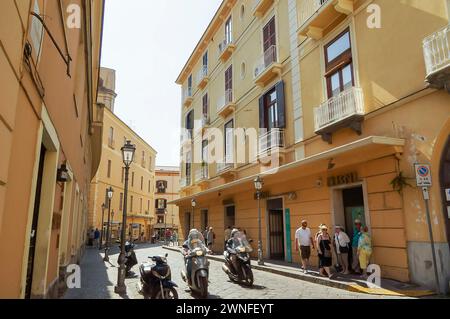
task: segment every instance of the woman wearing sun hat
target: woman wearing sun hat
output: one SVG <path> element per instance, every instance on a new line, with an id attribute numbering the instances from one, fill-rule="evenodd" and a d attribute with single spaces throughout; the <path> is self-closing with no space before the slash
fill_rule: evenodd
<path id="1" fill-rule="evenodd" d="M 331 237 L 328 233 L 328 227 L 322 223 L 321 228 L 321 232 L 317 238 L 317 244 L 319 256 L 319 271 L 320 275 L 325 276 L 331 277 L 332 275 L 330 269 L 332 265 Z"/>

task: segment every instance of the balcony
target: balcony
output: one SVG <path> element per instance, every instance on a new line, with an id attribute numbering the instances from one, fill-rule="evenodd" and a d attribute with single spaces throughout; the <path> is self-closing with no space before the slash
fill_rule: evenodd
<path id="1" fill-rule="evenodd" d="M 269 131 L 265 132 L 259 136 L 258 147 L 258 160 L 265 163 L 269 164 L 270 162 L 269 157 L 272 157 L 278 155 L 278 158 L 284 158 L 285 148 L 285 129 L 274 128 Z"/>
<path id="2" fill-rule="evenodd" d="M 226 90 L 224 95 L 218 99 L 217 104 L 217 114 L 222 117 L 225 118 L 227 117 L 235 111 L 236 105 L 234 101 L 233 92 L 232 90 Z"/>
<path id="3" fill-rule="evenodd" d="M 208 114 L 204 114 L 202 115 L 201 124 L 201 129 L 202 135 L 210 126 L 210 118 Z"/>
<path id="4" fill-rule="evenodd" d="M 314 109 L 315 123 L 315 128 L 316 134 L 321 135 L 323 140 L 331 144 L 332 142 L 332 134 L 336 131 L 342 128 L 348 127 L 352 129 L 360 135 L 362 131 L 361 124 L 364 119 L 365 111 L 363 93 L 361 88 L 353 87 L 345 91 L 344 91 L 337 96 L 330 99 Z"/>
<path id="5" fill-rule="evenodd" d="M 206 85 L 207 85 L 209 81 L 208 66 L 204 65 L 200 68 L 200 69 L 197 75 L 197 87 L 200 89 L 204 89 Z"/>
<path id="6" fill-rule="evenodd" d="M 274 2 L 274 0 L 254 0 L 253 9 L 253 14 L 255 17 L 262 18 L 267 12 L 270 8 Z"/>
<path id="7" fill-rule="evenodd" d="M 450 25 L 447 26 L 424 39 L 423 43 L 423 47 L 426 69 L 426 80 L 432 88 L 440 89 L 445 88 L 450 94 Z"/>
<path id="8" fill-rule="evenodd" d="M 189 107 L 192 104 L 193 100 L 193 95 L 192 88 L 188 88 L 183 91 L 183 104 L 185 107 Z"/>
<path id="9" fill-rule="evenodd" d="M 218 176 L 220 176 L 224 178 L 230 178 L 230 177 L 234 178 L 236 175 L 235 165 L 234 160 L 234 156 L 232 155 L 228 155 L 230 156 L 225 156 L 223 160 L 221 162 L 217 162 L 216 172 Z"/>
<path id="10" fill-rule="evenodd" d="M 281 76 L 282 69 L 282 65 L 278 62 L 277 53 L 277 47 L 274 45 L 267 49 L 264 53 L 258 60 L 256 64 L 255 63 L 254 76 L 255 84 L 261 87 L 263 87 L 277 76 Z"/>
<path id="11" fill-rule="evenodd" d="M 234 51 L 235 51 L 236 47 L 233 43 L 233 41 L 229 39 L 226 39 L 220 43 L 219 46 L 219 56 L 220 60 L 224 63 L 228 60 Z"/>
<path id="12" fill-rule="evenodd" d="M 208 168 L 207 164 L 202 164 L 202 167 L 196 170 L 195 176 L 196 184 L 202 187 L 207 185 L 208 184 L 209 176 Z"/>
<path id="13" fill-rule="evenodd" d="M 354 9 L 354 3 L 357 0 L 304 0 L 300 2 L 299 15 L 299 30 L 298 34 L 301 36 L 306 36 L 316 40 L 321 39 L 324 35 L 324 30 L 332 24 L 337 19 L 343 15 L 349 15 L 353 13 Z"/>
<path id="14" fill-rule="evenodd" d="M 187 145 L 191 144 L 193 139 L 192 140 L 193 136 L 192 130 L 182 129 L 181 140 L 181 145 L 182 147 Z"/>
<path id="15" fill-rule="evenodd" d="M 189 176 L 185 176 L 180 179 L 180 188 L 183 189 L 189 187 L 191 184 L 191 177 Z"/>

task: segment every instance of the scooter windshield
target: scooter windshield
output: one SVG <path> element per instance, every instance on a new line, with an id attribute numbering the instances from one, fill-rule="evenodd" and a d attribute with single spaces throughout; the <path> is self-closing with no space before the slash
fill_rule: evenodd
<path id="1" fill-rule="evenodd" d="M 233 244 L 234 248 L 240 252 L 245 252 L 249 253 L 253 251 L 253 250 L 250 244 L 247 239 L 245 234 L 242 232 L 238 232 L 234 234 L 233 239 Z"/>
<path id="2" fill-rule="evenodd" d="M 191 232 L 188 237 L 188 247 L 191 251 L 196 249 L 199 248 L 202 250 L 206 249 L 204 242 L 204 238 L 202 234 L 198 231 L 194 232 Z"/>

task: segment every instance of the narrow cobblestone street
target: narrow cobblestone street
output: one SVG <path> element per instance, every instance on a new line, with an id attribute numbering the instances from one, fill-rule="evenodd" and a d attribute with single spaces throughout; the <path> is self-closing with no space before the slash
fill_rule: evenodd
<path id="1" fill-rule="evenodd" d="M 255 284 L 252 288 L 243 287 L 230 281 L 222 270 L 220 262 L 211 260 L 210 271 L 209 299 L 236 299 L 240 298 L 251 299 L 343 299 L 351 298 L 364 299 L 394 298 L 385 296 L 380 296 L 350 292 L 344 290 L 311 283 L 266 272 L 254 270 Z M 127 279 L 128 295 L 123 298 L 114 293 L 114 286 L 117 280 L 117 251 L 110 256 L 111 264 L 102 262 L 103 254 L 96 249 L 88 249 L 81 265 L 81 289 L 69 289 L 63 298 L 68 299 L 120 299 L 124 298 L 137 299 L 144 299 L 138 292 L 138 266 L 133 267 L 137 277 Z M 146 260 L 148 256 L 169 254 L 168 261 L 172 270 L 173 279 L 179 286 L 178 291 L 180 299 L 193 299 L 198 297 L 192 295 L 186 284 L 182 281 L 180 273 L 183 266 L 182 258 L 179 253 L 165 250 L 159 245 L 137 245 L 136 252 L 140 264 Z"/>

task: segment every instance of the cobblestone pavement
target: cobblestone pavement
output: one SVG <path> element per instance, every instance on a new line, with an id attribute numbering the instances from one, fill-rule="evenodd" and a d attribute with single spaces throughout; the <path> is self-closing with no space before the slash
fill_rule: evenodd
<path id="1" fill-rule="evenodd" d="M 253 288 L 243 287 L 230 281 L 227 275 L 222 270 L 221 262 L 210 260 L 210 274 L 209 299 L 232 299 L 236 298 L 255 299 L 345 299 L 351 298 L 356 299 L 366 299 L 395 298 L 388 296 L 380 296 L 356 293 L 290 278 L 262 271 L 254 270 L 255 284 Z M 63 298 L 71 299 L 144 299 L 138 292 L 138 265 L 132 270 L 137 274 L 135 278 L 126 279 L 128 289 L 127 296 L 119 296 L 114 293 L 114 286 L 117 281 L 117 264 L 118 250 L 110 256 L 110 264 L 102 261 L 103 253 L 96 249 L 88 249 L 81 265 L 82 278 L 81 283 L 81 289 L 69 289 Z M 159 246 L 142 244 L 137 246 L 136 251 L 137 257 L 140 263 L 147 261 L 148 256 L 169 254 L 168 262 L 172 270 L 172 278 L 179 286 L 178 291 L 180 299 L 195 299 L 181 277 L 180 273 L 183 266 L 183 260 L 180 253 L 166 250 Z"/>

